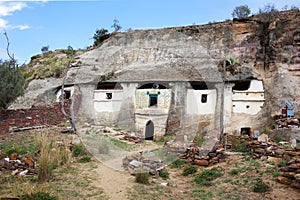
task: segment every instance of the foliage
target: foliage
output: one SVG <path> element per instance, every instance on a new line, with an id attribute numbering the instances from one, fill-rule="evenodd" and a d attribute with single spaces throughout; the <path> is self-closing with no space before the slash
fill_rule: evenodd
<path id="1" fill-rule="evenodd" d="M 41 49 L 42 53 L 50 52 L 49 51 L 49 45 L 45 46 L 44 45 Z"/>
<path id="2" fill-rule="evenodd" d="M 251 12 L 250 8 L 246 5 L 241 5 L 243 6 L 239 6 L 235 7 L 235 8 L 232 13 L 232 17 L 235 18 L 244 18 L 249 16 Z"/>
<path id="3" fill-rule="evenodd" d="M 115 18 L 113 21 L 113 26 L 112 24 L 111 28 L 114 28 L 114 32 L 117 32 L 121 30 L 122 28 L 120 25 L 119 20 Z"/>
<path id="4" fill-rule="evenodd" d="M 163 170 L 159 172 L 159 176 L 165 180 L 169 178 L 169 172 L 165 170 Z"/>
<path id="5" fill-rule="evenodd" d="M 197 172 L 198 168 L 197 167 L 192 165 L 189 165 L 185 167 L 183 171 L 183 175 L 186 176 L 190 175 L 188 174 L 193 174 Z"/>
<path id="6" fill-rule="evenodd" d="M 82 156 L 86 154 L 86 152 L 85 147 L 81 144 L 77 144 L 73 146 L 72 149 L 72 155 L 75 157 Z"/>
<path id="7" fill-rule="evenodd" d="M 206 200 L 213 199 L 213 193 L 210 191 L 206 191 L 201 189 L 197 189 L 192 191 L 192 196 L 198 198 L 200 198 L 202 200 Z"/>
<path id="8" fill-rule="evenodd" d="M 86 163 L 91 161 L 91 157 L 86 155 L 85 155 L 81 157 L 80 160 L 81 163 Z"/>
<path id="9" fill-rule="evenodd" d="M 195 136 L 194 141 L 197 145 L 197 146 L 201 147 L 204 141 L 205 140 L 203 136 L 197 136 L 199 135 Z"/>
<path id="10" fill-rule="evenodd" d="M 270 4 L 267 4 L 262 8 L 259 9 L 259 13 L 258 14 L 259 19 L 265 22 L 269 22 L 273 20 L 276 15 L 277 15 L 279 11 L 276 9 L 274 4 L 268 3 Z"/>
<path id="11" fill-rule="evenodd" d="M 13 102 L 16 98 L 24 93 L 24 85 L 25 81 L 23 76 L 20 70 L 20 68 L 16 67 L 16 65 L 15 61 L 4 61 L 0 60 L 0 108 L 7 108 L 11 102 Z"/>
<path id="12" fill-rule="evenodd" d="M 229 64 L 230 65 L 234 65 L 238 63 L 239 63 L 239 60 L 237 58 L 233 58 L 227 57 L 225 59 Z"/>
<path id="13" fill-rule="evenodd" d="M 253 192 L 262 193 L 263 193 L 269 190 L 270 188 L 270 186 L 263 182 L 261 178 L 256 178 L 254 184 L 253 188 Z"/>
<path id="14" fill-rule="evenodd" d="M 229 174 L 233 176 L 236 175 L 238 175 L 239 174 L 241 170 L 239 169 L 233 169 L 229 171 Z"/>
<path id="15" fill-rule="evenodd" d="M 213 167 L 215 168 L 211 168 L 213 169 L 203 171 L 201 174 L 196 175 L 194 181 L 198 184 L 202 186 L 210 186 L 212 185 L 211 181 L 212 181 L 219 177 L 223 176 L 223 172 L 222 174 L 221 169 L 217 168 Z"/>
<path id="16" fill-rule="evenodd" d="M 176 159 L 170 166 L 172 168 L 180 168 L 185 164 L 188 162 L 185 160 L 180 159 Z"/>
<path id="17" fill-rule="evenodd" d="M 26 194 L 21 197 L 22 200 L 55 200 L 59 199 L 57 197 L 45 192 L 38 192 L 36 193 L 30 194 Z"/>
<path id="18" fill-rule="evenodd" d="M 103 36 L 108 35 L 108 31 L 107 29 L 101 28 L 102 29 L 97 29 L 93 37 L 94 41 L 94 46 L 96 46 L 102 43 L 103 42 L 105 37 Z"/>
<path id="19" fill-rule="evenodd" d="M 150 177 L 149 173 L 145 172 L 139 172 L 135 174 L 135 181 L 138 183 L 145 184 L 149 184 L 149 177 Z"/>

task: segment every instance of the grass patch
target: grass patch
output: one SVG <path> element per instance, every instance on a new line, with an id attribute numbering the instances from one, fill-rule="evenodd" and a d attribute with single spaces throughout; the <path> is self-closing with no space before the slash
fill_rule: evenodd
<path id="1" fill-rule="evenodd" d="M 172 168 L 177 168 L 177 169 L 182 167 L 183 165 L 187 163 L 187 161 L 185 160 L 180 159 L 176 159 L 170 166 Z"/>
<path id="2" fill-rule="evenodd" d="M 77 144 L 73 146 L 72 149 L 72 154 L 74 157 L 78 157 L 81 156 L 86 155 L 86 151 L 85 147 L 81 144 Z"/>
<path id="3" fill-rule="evenodd" d="M 195 189 L 197 190 L 192 190 L 192 197 L 203 200 L 208 200 L 213 198 L 213 193 L 210 191 L 208 191 L 200 189 Z"/>
<path id="4" fill-rule="evenodd" d="M 270 188 L 270 186 L 263 182 L 261 178 L 256 178 L 254 182 L 253 191 L 254 192 L 259 193 L 263 193 L 267 192 Z"/>
<path id="5" fill-rule="evenodd" d="M 241 171 L 241 169 L 233 169 L 229 171 L 229 174 L 233 176 L 238 175 Z"/>
<path id="6" fill-rule="evenodd" d="M 145 184 L 149 184 L 149 180 L 150 176 L 149 173 L 143 172 L 139 172 L 135 174 L 135 181 L 138 183 Z"/>
<path id="7" fill-rule="evenodd" d="M 91 161 L 91 157 L 86 155 L 85 155 L 81 157 L 79 161 L 79 162 L 84 163 L 90 162 Z"/>
<path id="8" fill-rule="evenodd" d="M 196 175 L 194 180 L 198 185 L 205 186 L 210 186 L 212 185 L 212 181 L 218 178 L 219 177 L 223 176 L 223 172 L 222 174 L 221 169 L 217 168 L 211 168 L 213 169 L 203 171 L 201 174 Z"/>
<path id="9" fill-rule="evenodd" d="M 55 196 L 51 194 L 44 192 L 38 192 L 36 193 L 30 194 L 26 194 L 22 196 L 21 197 L 22 200 L 57 200 L 59 199 Z"/>
<path id="10" fill-rule="evenodd" d="M 169 179 L 169 172 L 164 170 L 163 170 L 159 172 L 159 176 L 163 179 L 165 179 L 163 180 Z"/>
<path id="11" fill-rule="evenodd" d="M 183 175 L 186 176 L 190 175 L 188 174 L 193 174 L 197 172 L 198 168 L 197 167 L 192 165 L 189 165 L 185 167 L 183 171 Z"/>

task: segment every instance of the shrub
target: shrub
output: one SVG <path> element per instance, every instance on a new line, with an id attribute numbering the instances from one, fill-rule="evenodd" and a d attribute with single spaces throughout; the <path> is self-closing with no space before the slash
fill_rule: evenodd
<path id="1" fill-rule="evenodd" d="M 174 161 L 170 166 L 172 168 L 180 168 L 185 164 L 188 162 L 186 160 L 178 159 Z"/>
<path id="2" fill-rule="evenodd" d="M 240 169 L 233 169 L 229 171 L 229 174 L 235 176 L 233 175 L 238 175 L 240 173 Z"/>
<path id="3" fill-rule="evenodd" d="M 26 194 L 21 197 L 22 200 L 55 200 L 59 199 L 57 197 L 45 192 L 38 192 L 36 193 L 30 194 Z"/>
<path id="4" fill-rule="evenodd" d="M 223 176 L 223 174 L 219 168 L 211 168 L 213 169 L 203 171 L 201 174 L 196 175 L 196 176 L 194 180 L 196 183 L 202 186 L 210 186 L 212 185 L 211 181 L 212 181 L 219 177 Z"/>
<path id="5" fill-rule="evenodd" d="M 85 147 L 81 144 L 77 145 L 74 145 L 72 148 L 72 155 L 75 157 L 77 157 L 81 155 L 81 156 L 86 154 L 85 149 Z"/>
<path id="6" fill-rule="evenodd" d="M 253 192 L 262 193 L 263 193 L 269 190 L 270 189 L 270 185 L 269 187 L 266 183 L 263 182 L 261 178 L 256 178 L 254 184 L 253 188 Z"/>
<path id="7" fill-rule="evenodd" d="M 247 17 L 249 16 L 251 12 L 250 8 L 246 5 L 241 5 L 243 6 L 237 6 L 232 13 L 232 17 L 235 18 L 242 18 Z"/>
<path id="8" fill-rule="evenodd" d="M 91 157 L 84 155 L 86 156 L 82 156 L 80 159 L 81 164 L 82 163 L 86 163 L 91 161 Z"/>
<path id="9" fill-rule="evenodd" d="M 183 175 L 186 176 L 190 174 L 193 174 L 197 172 L 198 168 L 196 166 L 188 165 L 190 166 L 186 166 L 183 171 Z"/>
<path id="10" fill-rule="evenodd" d="M 169 172 L 167 171 L 163 171 L 165 170 L 159 172 L 159 176 L 163 178 L 165 180 L 169 178 Z"/>
<path id="11" fill-rule="evenodd" d="M 149 173 L 143 172 L 139 172 L 135 174 L 135 181 L 138 183 L 145 184 L 149 184 L 149 177 L 150 177 Z"/>

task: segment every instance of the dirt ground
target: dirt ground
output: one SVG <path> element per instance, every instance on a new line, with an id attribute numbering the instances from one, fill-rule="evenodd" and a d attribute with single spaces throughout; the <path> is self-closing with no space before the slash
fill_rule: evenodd
<path id="1" fill-rule="evenodd" d="M 169 173 L 169 179 L 164 180 L 160 177 L 151 177 L 149 185 L 139 184 L 135 182 L 135 177 L 126 172 L 115 169 L 102 163 L 94 156 L 90 162 L 84 163 L 80 163 L 75 158 L 69 167 L 63 167 L 56 169 L 51 180 L 45 183 L 41 184 L 36 181 L 36 177 L 17 178 L 10 175 L 11 172 L 0 171 L 1 178 L 0 183 L 0 197 L 16 197 L 21 193 L 29 190 L 28 185 L 32 188 L 39 188 L 42 190 L 53 193 L 61 199 L 109 199 L 113 200 L 128 199 L 195 199 L 247 199 L 251 200 L 264 199 L 271 199 L 300 200 L 300 190 L 294 189 L 288 186 L 278 183 L 276 179 L 277 168 L 271 167 L 264 161 L 258 160 L 254 160 L 249 157 L 240 155 L 235 155 L 227 158 L 226 162 L 207 168 L 201 167 L 197 167 L 198 171 L 194 174 L 183 176 L 183 170 L 186 165 L 180 168 L 172 168 L 168 165 L 166 169 Z M 8 144 L 23 144 L 28 145 L 33 142 L 33 136 L 38 130 L 22 132 L 11 134 L 0 135 L 0 147 L 3 148 Z M 194 179 L 196 175 L 215 166 L 223 172 L 222 176 L 212 181 L 212 185 L 208 186 L 200 186 L 195 183 Z M 253 192 L 255 180 L 259 178 L 270 187 L 268 191 L 261 193 Z M 77 136 L 65 134 L 60 134 L 58 130 L 52 130 L 56 138 L 62 140 L 71 140 Z M 158 143 L 144 147 L 146 149 L 159 147 Z"/>

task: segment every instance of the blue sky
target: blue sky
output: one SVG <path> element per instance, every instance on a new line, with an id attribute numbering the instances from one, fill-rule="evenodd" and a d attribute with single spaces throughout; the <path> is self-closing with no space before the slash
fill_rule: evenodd
<path id="1" fill-rule="evenodd" d="M 195 0 L 127 0 L 71 1 L 14 1 L 0 0 L 0 59 L 7 59 L 6 50 L 6 41 L 3 32 L 6 31 L 9 37 L 10 43 L 10 52 L 13 53 L 19 64 L 30 61 L 31 56 L 41 53 L 41 47 L 49 45 L 49 50 L 62 49 L 66 49 L 69 45 L 76 49 L 83 49 L 93 44 L 93 35 L 97 29 L 105 28 L 112 32 L 111 26 L 115 18 L 119 20 L 122 30 L 120 31 L 125 31 L 130 28 L 135 29 L 161 28 L 166 27 L 191 25 L 194 24 L 203 24 L 215 21 L 223 21 L 227 19 L 232 19 L 231 13 L 236 6 L 244 5 L 248 5 L 253 13 L 257 13 L 259 9 L 270 3 L 274 4 L 277 9 L 281 9 L 286 5 L 300 7 L 300 0 L 278 0 L 274 1 L 266 0 L 211 0 L 207 1 Z"/>

